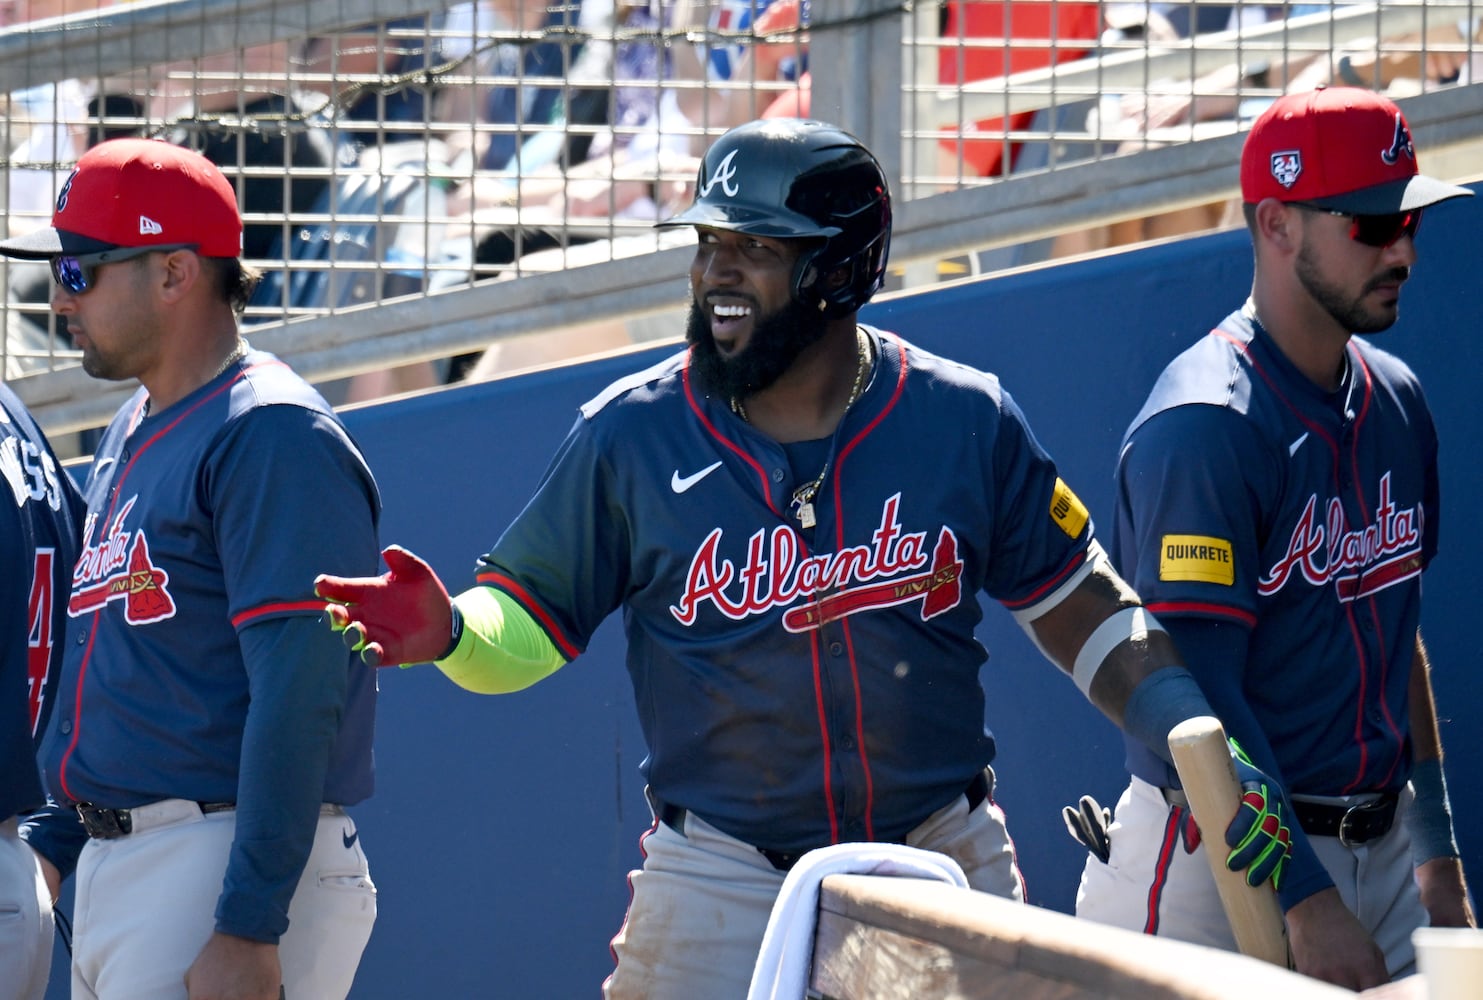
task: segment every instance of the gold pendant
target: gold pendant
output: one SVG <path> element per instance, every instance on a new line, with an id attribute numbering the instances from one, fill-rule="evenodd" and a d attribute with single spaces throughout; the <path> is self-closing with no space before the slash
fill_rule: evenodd
<path id="1" fill-rule="evenodd" d="M 808 529 L 815 527 L 816 521 L 812 503 L 805 501 L 799 507 L 797 513 L 798 518 L 802 527 Z"/>

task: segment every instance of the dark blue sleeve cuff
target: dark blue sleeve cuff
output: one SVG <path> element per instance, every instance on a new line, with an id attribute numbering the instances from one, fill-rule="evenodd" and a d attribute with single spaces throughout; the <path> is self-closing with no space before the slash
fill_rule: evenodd
<path id="1" fill-rule="evenodd" d="M 20 817 L 19 835 L 33 849 L 59 870 L 64 879 L 71 876 L 75 870 L 80 853 L 88 838 L 76 810 L 49 801 L 47 805 L 36 811 Z"/>

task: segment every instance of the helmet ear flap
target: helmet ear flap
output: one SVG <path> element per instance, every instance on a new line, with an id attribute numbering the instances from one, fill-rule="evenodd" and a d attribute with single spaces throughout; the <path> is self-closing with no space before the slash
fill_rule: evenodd
<path id="1" fill-rule="evenodd" d="M 792 294 L 794 299 L 808 308 L 822 310 L 825 305 L 824 295 L 819 287 L 823 276 L 817 263 L 818 258 L 825 247 L 820 246 L 806 250 L 799 255 L 793 269 Z"/>

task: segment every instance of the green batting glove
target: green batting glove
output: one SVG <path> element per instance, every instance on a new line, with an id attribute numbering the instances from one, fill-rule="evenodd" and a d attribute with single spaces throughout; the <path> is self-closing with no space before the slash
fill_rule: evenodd
<path id="1" fill-rule="evenodd" d="M 1243 791 L 1241 805 L 1225 833 L 1226 844 L 1232 848 L 1226 859 L 1226 866 L 1233 871 L 1244 871 L 1247 884 L 1254 887 L 1270 880 L 1274 889 L 1279 887 L 1291 851 L 1291 834 L 1284 817 L 1290 812 L 1281 787 L 1256 767 L 1234 739 L 1229 741 L 1237 777 Z"/>

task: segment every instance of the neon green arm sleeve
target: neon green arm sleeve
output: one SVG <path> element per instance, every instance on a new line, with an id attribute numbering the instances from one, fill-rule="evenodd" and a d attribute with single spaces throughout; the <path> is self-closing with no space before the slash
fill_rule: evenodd
<path id="1" fill-rule="evenodd" d="M 462 635 L 453 653 L 434 664 L 458 686 L 475 693 L 500 694 L 522 690 L 551 675 L 567 662 L 551 640 L 524 608 L 506 594 L 493 588 L 480 586 L 459 594 L 453 599 L 464 621 Z"/>

